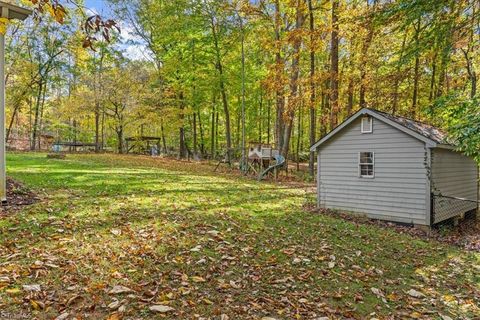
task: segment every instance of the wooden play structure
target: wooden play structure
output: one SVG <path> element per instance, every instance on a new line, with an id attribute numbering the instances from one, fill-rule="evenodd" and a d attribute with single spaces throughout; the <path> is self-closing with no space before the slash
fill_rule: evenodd
<path id="1" fill-rule="evenodd" d="M 274 148 L 271 144 L 255 143 L 250 143 L 248 150 L 248 159 L 247 163 L 248 167 L 247 170 L 253 172 L 258 175 L 258 180 L 264 179 L 268 174 L 273 173 L 274 177 L 276 178 L 278 174 L 278 169 L 284 166 L 285 162 L 285 158 L 280 154 L 279 150 Z"/>
<path id="2" fill-rule="evenodd" d="M 270 144 L 257 143 L 252 142 L 242 155 L 241 157 L 235 156 L 238 150 L 231 149 L 229 155 L 225 154 L 225 157 L 221 159 L 215 167 L 214 172 L 218 169 L 221 164 L 226 164 L 231 168 L 235 162 L 239 163 L 240 170 L 247 174 L 251 173 L 258 176 L 258 180 L 261 180 L 271 174 L 276 178 L 278 174 L 278 169 L 282 168 L 285 164 L 285 158 L 280 154 L 279 150 L 275 148 Z"/>

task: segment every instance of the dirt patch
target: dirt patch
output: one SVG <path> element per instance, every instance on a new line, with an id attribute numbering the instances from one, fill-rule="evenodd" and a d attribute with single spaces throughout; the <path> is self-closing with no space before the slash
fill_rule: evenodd
<path id="1" fill-rule="evenodd" d="M 5 216 L 11 214 L 25 206 L 33 204 L 39 200 L 36 194 L 27 188 L 22 184 L 10 178 L 7 178 L 7 202 L 1 205 L 0 210 L 0 217 Z"/>
<path id="2" fill-rule="evenodd" d="M 480 220 L 471 215 L 464 218 L 459 224 L 455 226 L 452 221 L 447 221 L 434 227 L 428 232 L 419 228 L 414 227 L 410 225 L 405 225 L 357 216 L 351 214 L 334 211 L 332 210 L 318 209 L 313 205 L 308 204 L 305 208 L 309 211 L 343 219 L 358 224 L 364 224 L 373 225 L 384 228 L 393 229 L 399 233 L 408 234 L 412 236 L 426 240 L 434 240 L 456 246 L 466 250 L 480 252 Z"/>

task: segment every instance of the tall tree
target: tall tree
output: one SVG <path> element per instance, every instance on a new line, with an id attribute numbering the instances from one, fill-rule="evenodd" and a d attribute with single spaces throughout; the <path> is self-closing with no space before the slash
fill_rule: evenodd
<path id="1" fill-rule="evenodd" d="M 337 124 L 339 109 L 339 23 L 338 19 L 339 15 L 339 0 L 332 0 L 331 5 L 331 22 L 332 26 L 331 37 L 331 50 L 330 57 L 331 55 L 330 74 L 330 93 L 329 97 L 330 103 L 330 128 L 334 128 Z"/>

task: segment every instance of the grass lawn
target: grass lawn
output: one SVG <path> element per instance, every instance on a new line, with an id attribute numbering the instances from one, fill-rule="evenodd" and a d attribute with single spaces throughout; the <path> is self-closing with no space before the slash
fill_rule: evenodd
<path id="1" fill-rule="evenodd" d="M 305 211 L 302 206 L 315 200 L 302 189 L 290 189 L 235 176 L 214 175 L 210 166 L 143 157 L 103 155 L 68 155 L 66 160 L 46 159 L 45 154 L 9 154 L 8 159 L 8 174 L 39 193 L 43 201 L 0 221 L 0 319 L 53 319 L 58 316 L 81 319 L 261 319 L 268 316 L 277 319 L 314 319 L 318 317 L 366 319 L 379 318 L 471 319 L 480 315 L 480 255 L 435 242 L 427 242 L 374 226 L 362 225 Z M 157 305 L 157 311 L 149 309 Z"/>

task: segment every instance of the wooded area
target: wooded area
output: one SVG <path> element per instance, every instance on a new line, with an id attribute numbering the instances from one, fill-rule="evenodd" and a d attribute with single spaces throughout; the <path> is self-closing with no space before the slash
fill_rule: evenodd
<path id="1" fill-rule="evenodd" d="M 393 1 L 371 0 L 259 0 L 255 1 L 155 0 L 108 0 L 114 19 L 134 39 L 119 45 L 122 39 L 114 28 L 108 37 L 98 37 L 86 46 L 83 37 L 84 23 L 88 13 L 80 0 L 77 6 L 65 5 L 69 10 L 61 25 L 56 18 L 44 15 L 41 19 L 10 27 L 7 44 L 7 141 L 28 140 L 30 150 L 39 149 L 42 135 L 52 137 L 57 141 L 96 143 L 96 151 L 108 150 L 125 153 L 125 138 L 129 136 L 161 136 L 161 150 L 182 158 L 189 155 L 201 158 L 221 157 L 228 150 L 239 153 L 243 140 L 275 144 L 288 159 L 309 161 L 312 173 L 314 159 L 307 149 L 317 139 L 361 107 L 369 107 L 425 121 L 448 129 L 465 152 L 478 157 L 479 143 L 479 109 L 477 101 L 477 75 L 480 16 L 480 0 Z M 124 46 L 134 45 L 136 40 L 145 46 L 142 59 L 130 59 Z"/>

